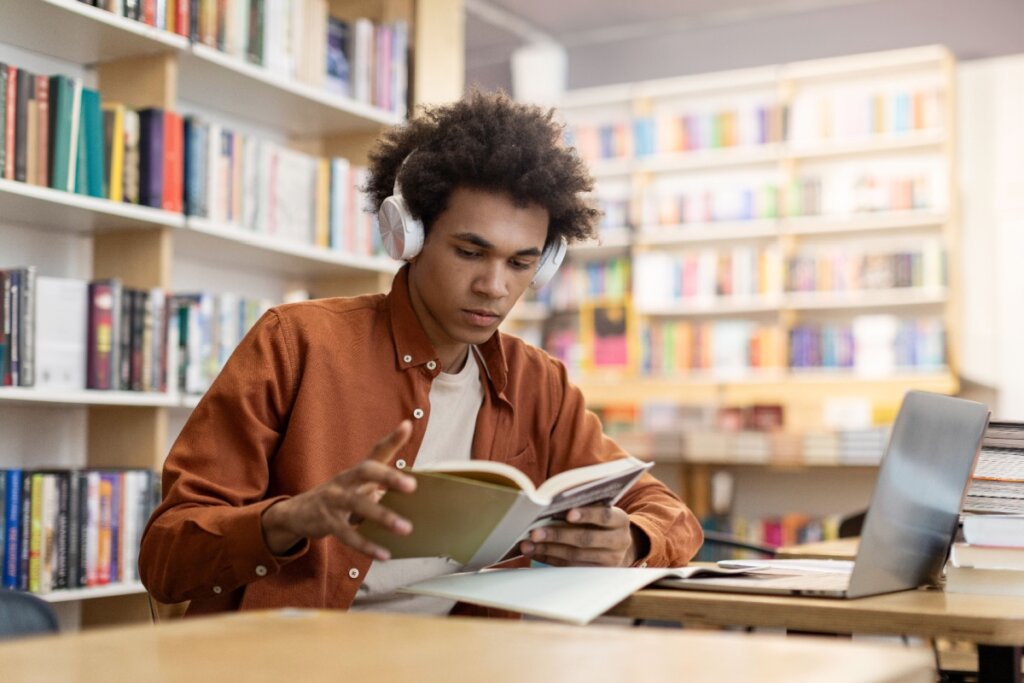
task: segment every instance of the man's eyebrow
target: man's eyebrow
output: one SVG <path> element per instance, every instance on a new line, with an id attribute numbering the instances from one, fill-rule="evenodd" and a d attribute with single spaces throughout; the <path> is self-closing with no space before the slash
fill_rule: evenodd
<path id="1" fill-rule="evenodd" d="M 458 240 L 470 243 L 483 249 L 492 250 L 496 247 L 487 240 L 476 234 L 467 232 L 454 235 L 453 237 Z M 535 247 L 519 250 L 514 254 L 517 256 L 540 256 L 542 252 L 539 248 Z"/>

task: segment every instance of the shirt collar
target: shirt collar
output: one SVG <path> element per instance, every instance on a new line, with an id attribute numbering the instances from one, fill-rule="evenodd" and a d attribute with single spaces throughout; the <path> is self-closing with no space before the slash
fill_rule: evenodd
<path id="1" fill-rule="evenodd" d="M 437 354 L 413 308 L 409 291 L 408 273 L 409 265 L 405 264 L 399 270 L 393 280 L 391 289 L 386 298 L 386 305 L 389 311 L 397 367 L 404 370 L 438 360 Z M 507 381 L 508 369 L 500 333 L 496 332 L 486 341 L 478 347 L 486 375 L 500 397 L 504 398 L 503 394 Z"/>

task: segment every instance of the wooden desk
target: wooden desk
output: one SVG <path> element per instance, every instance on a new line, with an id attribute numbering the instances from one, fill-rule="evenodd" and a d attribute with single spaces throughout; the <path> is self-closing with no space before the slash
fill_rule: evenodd
<path id="1" fill-rule="evenodd" d="M 895 634 L 968 640 L 978 644 L 981 681 L 1021 681 L 1021 646 L 1024 642 L 1024 598 L 1019 597 L 949 594 L 936 590 L 916 590 L 851 600 L 755 595 L 669 589 L 650 589 L 638 592 L 611 610 L 610 615 L 681 622 L 685 624 L 779 628 L 801 632 Z"/>
<path id="2" fill-rule="evenodd" d="M 783 546 L 777 549 L 776 554 L 779 559 L 818 559 L 855 560 L 859 544 L 859 536 L 828 541 L 787 546 Z"/>
<path id="3" fill-rule="evenodd" d="M 287 610 L 184 620 L 156 626 L 133 626 L 0 644 L 0 668 L 4 682 L 73 681 L 77 683 L 247 681 L 388 681 L 485 681 L 489 683 L 543 681 L 594 683 L 604 681 L 825 681 L 829 683 L 935 681 L 931 654 L 922 648 L 903 648 L 820 639 L 595 626 L 585 627 L 462 618 L 445 619 L 361 613 Z"/>

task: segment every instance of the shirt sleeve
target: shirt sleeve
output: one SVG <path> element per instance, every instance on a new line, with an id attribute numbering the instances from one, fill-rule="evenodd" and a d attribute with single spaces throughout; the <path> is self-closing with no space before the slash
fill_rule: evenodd
<path id="1" fill-rule="evenodd" d="M 264 315 L 243 339 L 188 420 L 174 444 L 164 465 L 162 482 L 164 498 L 149 520 L 140 548 L 139 567 L 142 583 L 159 602 L 178 602 L 225 593 L 277 571 L 284 564 L 304 554 L 309 547 L 306 541 L 286 557 L 275 556 L 265 544 L 260 518 L 266 509 L 287 496 L 268 497 L 269 463 L 280 442 L 294 396 L 297 372 L 294 350 L 289 346 L 284 320 L 273 309 Z"/>
<path id="2" fill-rule="evenodd" d="M 689 562 L 703 544 L 703 533 L 697 518 L 681 500 L 663 484 L 648 473 L 644 473 L 617 503 L 629 516 L 631 522 L 647 535 L 650 543 L 649 555 L 636 561 L 637 566 L 667 567 L 682 566 Z M 552 430 L 550 470 L 548 476 L 570 469 L 626 456 L 626 452 L 611 439 L 604 435 L 598 417 L 586 409 L 584 396 L 580 390 L 569 382 L 565 368 L 561 363 L 553 360 L 555 371 L 551 373 L 551 388 L 559 408 Z"/>

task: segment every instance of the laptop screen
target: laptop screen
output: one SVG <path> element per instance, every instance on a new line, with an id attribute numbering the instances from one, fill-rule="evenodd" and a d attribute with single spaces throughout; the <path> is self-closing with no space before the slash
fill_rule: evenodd
<path id="1" fill-rule="evenodd" d="M 910 391 L 904 398 L 885 453 L 866 518 L 848 592 L 849 597 L 901 590 L 935 582 L 939 576 L 956 529 L 959 512 L 989 418 L 989 410 L 984 404 L 926 392 Z"/>

